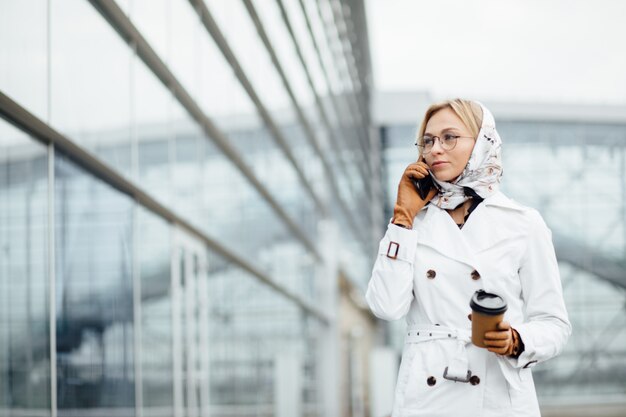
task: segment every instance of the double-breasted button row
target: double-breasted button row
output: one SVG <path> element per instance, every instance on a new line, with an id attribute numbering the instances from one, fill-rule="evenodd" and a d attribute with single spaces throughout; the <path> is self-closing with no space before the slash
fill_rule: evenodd
<path id="1" fill-rule="evenodd" d="M 426 277 L 429 279 L 434 279 L 436 276 L 437 275 L 435 270 L 432 269 L 428 269 L 426 273 Z M 473 270 L 471 273 L 471 277 L 473 280 L 477 280 L 481 277 L 477 270 Z"/>

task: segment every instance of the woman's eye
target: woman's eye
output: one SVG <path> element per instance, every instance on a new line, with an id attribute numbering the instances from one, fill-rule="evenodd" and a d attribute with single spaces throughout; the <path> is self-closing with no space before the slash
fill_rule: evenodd
<path id="1" fill-rule="evenodd" d="M 444 136 L 444 140 L 448 141 L 456 139 L 456 136 L 452 134 L 445 134 Z"/>
<path id="2" fill-rule="evenodd" d="M 426 138 L 426 136 L 423 140 L 423 142 L 425 146 L 429 146 L 434 144 L 434 139 L 432 138 Z"/>

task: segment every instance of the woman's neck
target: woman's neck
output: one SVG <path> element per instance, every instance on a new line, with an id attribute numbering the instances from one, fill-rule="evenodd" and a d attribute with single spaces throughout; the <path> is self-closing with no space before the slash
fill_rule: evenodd
<path id="1" fill-rule="evenodd" d="M 466 216 L 472 203 L 472 199 L 470 198 L 462 204 L 454 209 L 447 210 L 457 225 L 458 224 L 463 224 L 465 220 L 465 216 Z"/>

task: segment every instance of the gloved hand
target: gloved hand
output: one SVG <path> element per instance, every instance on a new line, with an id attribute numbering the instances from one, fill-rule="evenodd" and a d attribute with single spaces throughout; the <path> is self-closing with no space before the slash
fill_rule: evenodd
<path id="1" fill-rule="evenodd" d="M 427 202 L 431 200 L 438 191 L 435 187 L 430 190 L 425 199 L 421 199 L 413 181 L 429 176 L 427 164 L 422 159 L 409 165 L 405 170 L 402 176 L 398 187 L 397 198 L 394 209 L 393 223 L 412 229 L 412 223 L 414 218 L 421 209 L 425 206 Z"/>
<path id="2" fill-rule="evenodd" d="M 521 340 L 516 330 L 512 328 L 508 322 L 503 321 L 498 324 L 498 330 L 486 332 L 484 336 L 484 343 L 489 351 L 498 354 L 506 356 L 518 356 L 521 348 Z"/>

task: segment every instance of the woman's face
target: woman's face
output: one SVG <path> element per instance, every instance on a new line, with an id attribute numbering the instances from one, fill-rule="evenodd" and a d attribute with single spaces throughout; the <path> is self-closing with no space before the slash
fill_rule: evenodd
<path id="1" fill-rule="evenodd" d="M 443 137 L 444 134 L 449 133 L 455 136 L 461 136 L 457 141 L 455 147 L 451 150 L 447 150 L 443 149 L 439 140 L 435 140 L 432 150 L 424 156 L 425 161 L 436 178 L 441 181 L 451 182 L 457 178 L 463 171 L 468 161 L 473 149 L 475 143 L 475 139 L 462 121 L 451 108 L 444 108 L 433 114 L 427 123 L 424 135 Z"/>

